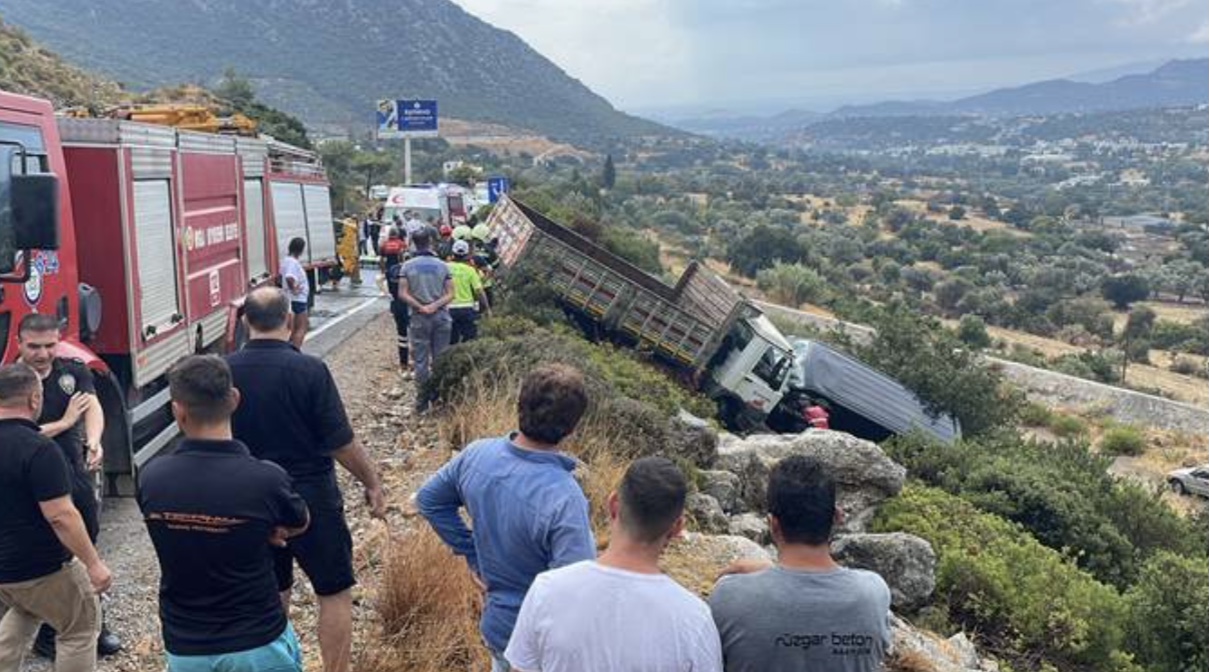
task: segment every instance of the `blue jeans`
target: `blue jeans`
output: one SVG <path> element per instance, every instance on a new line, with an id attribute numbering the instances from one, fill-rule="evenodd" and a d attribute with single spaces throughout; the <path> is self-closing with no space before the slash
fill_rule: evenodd
<path id="1" fill-rule="evenodd" d="M 492 664 L 491 672 L 511 672 L 512 668 L 502 654 L 497 654 L 493 651 L 491 652 Z"/>
<path id="2" fill-rule="evenodd" d="M 168 653 L 168 672 L 302 672 L 301 650 L 292 626 L 288 624 L 285 631 L 273 642 L 254 649 L 226 654 L 190 656 L 178 656 Z"/>

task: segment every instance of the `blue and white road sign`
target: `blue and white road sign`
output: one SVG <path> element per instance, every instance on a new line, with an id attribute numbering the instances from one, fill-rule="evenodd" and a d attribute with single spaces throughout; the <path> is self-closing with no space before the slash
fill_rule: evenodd
<path id="1" fill-rule="evenodd" d="M 494 204 L 498 202 L 501 196 L 509 191 L 509 181 L 507 177 L 501 176 L 488 178 L 488 199 L 490 204 Z"/>
<path id="2" fill-rule="evenodd" d="M 398 127 L 403 135 L 413 137 L 434 136 L 438 135 L 438 105 L 436 100 L 409 100 L 403 99 L 397 101 Z"/>

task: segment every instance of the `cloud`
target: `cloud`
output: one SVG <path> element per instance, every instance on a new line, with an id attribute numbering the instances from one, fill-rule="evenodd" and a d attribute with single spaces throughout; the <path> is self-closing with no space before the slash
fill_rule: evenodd
<path id="1" fill-rule="evenodd" d="M 1130 62 L 1201 54 L 1209 35 L 1209 3 L 1201 0 L 476 0 L 455 0 L 468 11 L 499 27 L 513 31 L 548 58 L 623 109 L 695 105 L 703 107 L 760 106 L 772 100 L 783 106 L 827 107 L 847 101 L 960 94 L 1054 77 Z"/>
<path id="2" fill-rule="evenodd" d="M 1187 37 L 1187 41 L 1191 43 L 1201 44 L 1205 43 L 1209 43 L 1209 21 L 1207 21 L 1195 32 Z"/>
<path id="3" fill-rule="evenodd" d="M 1124 6 L 1128 10 L 1128 14 L 1123 20 L 1124 25 L 1132 25 L 1153 23 L 1190 4 L 1190 0 L 1111 0 L 1116 4 Z"/>

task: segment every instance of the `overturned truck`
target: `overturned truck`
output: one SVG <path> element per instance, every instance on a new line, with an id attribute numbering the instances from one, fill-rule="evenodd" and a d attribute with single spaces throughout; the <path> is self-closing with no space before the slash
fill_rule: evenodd
<path id="1" fill-rule="evenodd" d="M 759 308 L 704 265 L 692 261 L 673 287 L 518 201 L 504 195 L 487 220 L 497 240 L 503 278 L 523 267 L 529 271 L 523 278 L 515 274 L 510 282 L 538 281 L 552 289 L 563 307 L 586 331 L 649 353 L 719 404 L 719 417 L 733 430 L 752 431 L 768 427 L 791 429 L 800 401 L 810 390 L 791 385 L 791 375 L 801 368 L 802 357 Z M 931 425 L 918 419 L 926 416 L 915 397 L 901 386 L 881 388 L 885 395 L 903 394 L 907 397 L 886 405 L 887 396 L 877 397 L 882 405 L 895 410 L 896 417 L 873 416 L 865 424 L 846 422 L 839 428 L 867 438 L 884 438 L 912 425 L 931 432 Z M 842 419 L 845 413 L 868 414 L 868 410 L 843 392 L 843 381 L 819 394 Z M 872 376 L 886 377 L 852 360 Z M 817 377 L 795 375 L 794 379 L 809 382 Z M 948 433 L 939 433 L 937 439 L 952 440 Z M 911 413 L 903 416 L 900 412 L 911 405 Z"/>

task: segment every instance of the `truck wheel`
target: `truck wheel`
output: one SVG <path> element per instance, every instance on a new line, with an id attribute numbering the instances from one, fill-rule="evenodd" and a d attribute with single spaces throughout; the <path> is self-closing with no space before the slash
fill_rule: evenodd
<path id="1" fill-rule="evenodd" d="M 1176 494 L 1183 495 L 1187 495 L 1187 489 L 1181 481 L 1173 479 L 1170 483 L 1172 489 Z"/>

